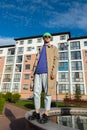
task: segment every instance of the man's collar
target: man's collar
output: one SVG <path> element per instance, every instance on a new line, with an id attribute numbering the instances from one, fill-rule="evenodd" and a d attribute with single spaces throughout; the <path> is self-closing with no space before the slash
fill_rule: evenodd
<path id="1" fill-rule="evenodd" d="M 45 46 L 51 47 L 51 44 L 49 43 L 44 45 L 47 45 Z"/>

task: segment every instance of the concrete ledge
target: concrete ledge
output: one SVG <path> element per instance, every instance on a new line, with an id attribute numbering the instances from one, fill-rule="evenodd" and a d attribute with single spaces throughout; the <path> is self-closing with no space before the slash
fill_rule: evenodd
<path id="1" fill-rule="evenodd" d="M 33 130 L 77 130 L 77 129 L 64 126 L 59 125 L 55 123 L 50 120 L 49 122 L 45 124 L 41 124 L 36 121 L 37 120 L 29 121 L 28 119 L 29 115 L 30 115 L 33 113 L 31 112 L 35 110 L 33 110 L 31 111 L 30 111 L 25 114 L 26 124 L 26 130 L 30 130 L 28 129 Z M 76 115 L 80 114 L 78 115 L 83 114 L 85 115 L 86 114 L 87 116 L 87 109 L 82 110 L 84 109 L 82 108 L 83 109 L 75 108 L 52 108 L 49 113 L 49 117 L 57 115 L 72 115 L 73 114 L 75 115 L 78 114 Z M 43 113 L 43 111 L 41 108 L 41 113 Z"/>
<path id="2" fill-rule="evenodd" d="M 62 126 L 52 122 L 52 121 L 47 122 L 49 123 L 42 124 L 38 123 L 35 119 L 34 121 L 27 121 L 26 126 L 27 124 L 26 129 L 27 130 L 77 130 L 79 129 L 69 128 L 71 127 Z"/>
<path id="3" fill-rule="evenodd" d="M 80 115 L 87 116 L 87 108 L 73 108 L 67 107 L 63 107 L 61 108 L 51 108 L 50 113 L 49 111 L 49 116 L 60 115 Z"/>

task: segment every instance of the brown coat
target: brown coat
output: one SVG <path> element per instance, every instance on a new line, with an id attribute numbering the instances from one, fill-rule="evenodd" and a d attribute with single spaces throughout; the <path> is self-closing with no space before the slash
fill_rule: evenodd
<path id="1" fill-rule="evenodd" d="M 58 69 L 58 49 L 54 46 L 50 44 L 48 44 L 46 48 L 47 61 L 48 73 L 48 93 L 46 94 L 51 95 L 56 94 L 56 77 Z M 35 73 L 35 71 L 38 61 L 40 53 L 38 54 L 37 54 L 34 66 L 33 65 L 33 70 Z M 54 76 L 55 74 L 55 78 L 53 79 L 50 78 L 51 72 Z M 40 51 L 41 53 L 41 48 Z"/>

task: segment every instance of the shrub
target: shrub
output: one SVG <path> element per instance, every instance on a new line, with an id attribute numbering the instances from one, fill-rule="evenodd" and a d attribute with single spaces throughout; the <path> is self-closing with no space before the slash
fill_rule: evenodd
<path id="1" fill-rule="evenodd" d="M 11 92 L 7 92 L 4 97 L 5 97 L 5 100 L 9 102 L 15 103 L 20 99 L 20 95 L 18 93 L 12 94 Z"/>
<path id="2" fill-rule="evenodd" d="M 64 99 L 64 101 L 69 100 L 70 100 L 69 94 L 67 92 Z"/>
<path id="3" fill-rule="evenodd" d="M 75 91 L 74 99 L 77 100 L 81 100 L 82 95 L 81 94 L 80 90 L 78 86 L 76 86 Z"/>
<path id="4" fill-rule="evenodd" d="M 5 99 L 4 99 L 2 94 L 0 94 L 0 113 L 1 115 L 5 104 Z"/>
<path id="5" fill-rule="evenodd" d="M 12 97 L 11 102 L 15 103 L 20 99 L 20 95 L 17 93 L 13 94 Z"/>
<path id="6" fill-rule="evenodd" d="M 11 92 L 7 92 L 5 95 L 5 97 L 6 101 L 11 102 L 12 100 L 12 93 Z"/>

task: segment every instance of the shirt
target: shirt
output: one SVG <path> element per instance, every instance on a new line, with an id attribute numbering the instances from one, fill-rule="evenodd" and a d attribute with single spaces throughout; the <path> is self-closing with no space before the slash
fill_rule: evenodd
<path id="1" fill-rule="evenodd" d="M 35 74 L 40 74 L 49 72 L 48 71 L 47 67 L 47 63 L 46 50 L 46 44 L 44 44 L 42 48 L 38 62 L 35 72 Z"/>

